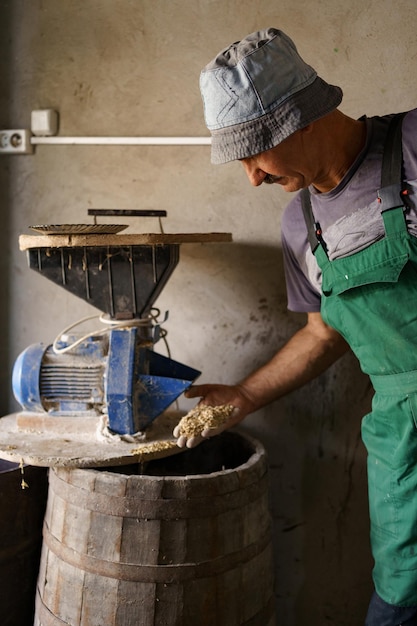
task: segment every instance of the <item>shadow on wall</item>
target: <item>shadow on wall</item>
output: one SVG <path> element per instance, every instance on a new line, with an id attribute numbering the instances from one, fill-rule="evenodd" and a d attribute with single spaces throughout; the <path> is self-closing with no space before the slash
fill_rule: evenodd
<path id="1" fill-rule="evenodd" d="M 304 315 L 288 313 L 282 254 L 279 244 L 275 246 L 245 243 L 185 245 L 181 248 L 180 268 L 166 289 L 175 309 L 175 295 L 181 293 L 178 303 L 188 323 L 201 331 L 201 342 L 193 343 L 193 354 L 198 361 L 197 368 L 207 362 L 207 346 L 210 346 L 210 360 L 223 380 L 233 381 L 248 373 L 269 359 L 304 322 Z"/>
<path id="2" fill-rule="evenodd" d="M 10 187 L 10 166 L 12 157 L 0 156 L 0 183 L 2 212 L 0 230 L 0 273 L 1 295 L 0 320 L 1 337 L 0 342 L 0 415 L 5 414 L 8 406 L 9 388 L 9 374 L 7 365 L 9 361 L 9 348 L 8 335 L 9 321 L 10 273 L 9 269 L 10 261 L 9 247 L 10 243 L 10 220 L 9 216 L 11 208 Z M 11 22 L 12 10 L 12 2 L 6 4 L 2 8 L 2 19 L 0 23 L 0 79 L 1 83 L 0 98 L 0 128 L 12 127 L 12 113 L 9 109 L 11 98 L 11 76 L 12 70 L 10 62 L 12 56 L 11 49 L 12 45 L 9 27 Z"/>
<path id="3" fill-rule="evenodd" d="M 367 492 L 366 452 L 360 437 L 361 418 L 368 412 L 373 393 L 367 377 L 362 374 L 354 356 L 349 353 L 317 379 L 267 408 L 264 416 L 254 415 L 244 428 L 264 443 L 268 453 L 270 476 L 270 491 L 275 561 L 277 612 L 279 626 L 322 626 L 326 624 L 341 626 L 359 626 L 363 624 L 372 589 L 372 561 L 369 542 L 369 522 Z"/>

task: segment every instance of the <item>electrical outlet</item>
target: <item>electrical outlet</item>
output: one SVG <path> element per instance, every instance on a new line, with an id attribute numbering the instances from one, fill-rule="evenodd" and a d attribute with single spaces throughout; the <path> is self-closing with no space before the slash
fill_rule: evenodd
<path id="1" fill-rule="evenodd" d="M 21 130 L 0 130 L 0 154 L 29 154 L 33 153 L 33 147 L 30 140 L 31 136 L 31 132 L 26 129 Z"/>

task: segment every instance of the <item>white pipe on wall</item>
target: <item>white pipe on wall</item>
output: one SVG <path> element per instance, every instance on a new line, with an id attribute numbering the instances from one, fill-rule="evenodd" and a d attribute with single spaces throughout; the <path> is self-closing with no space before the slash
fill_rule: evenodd
<path id="1" fill-rule="evenodd" d="M 211 137 L 68 137 L 46 136 L 32 136 L 29 142 L 33 145 L 41 144 L 54 145 L 145 145 L 211 145 Z"/>

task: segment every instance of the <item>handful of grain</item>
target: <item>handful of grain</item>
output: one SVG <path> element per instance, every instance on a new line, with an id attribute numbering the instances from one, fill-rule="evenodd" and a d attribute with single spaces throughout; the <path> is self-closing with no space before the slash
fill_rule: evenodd
<path id="1" fill-rule="evenodd" d="M 200 436 L 203 431 L 207 429 L 215 429 L 221 426 L 226 422 L 236 408 L 232 405 L 227 405 L 211 406 L 201 405 L 195 407 L 181 419 L 174 432 L 176 436 L 184 436 L 188 438 Z"/>

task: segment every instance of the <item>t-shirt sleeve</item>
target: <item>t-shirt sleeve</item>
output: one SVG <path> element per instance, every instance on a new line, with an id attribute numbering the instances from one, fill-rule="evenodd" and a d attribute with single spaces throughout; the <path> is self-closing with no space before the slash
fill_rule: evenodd
<path id="1" fill-rule="evenodd" d="M 321 296 L 318 284 L 320 272 L 309 245 L 307 237 L 307 231 L 302 212 L 299 195 L 286 207 L 281 224 L 281 233 L 285 275 L 287 291 L 287 301 L 288 309 L 295 312 L 320 312 Z M 314 275 L 314 283 L 312 278 Z"/>

